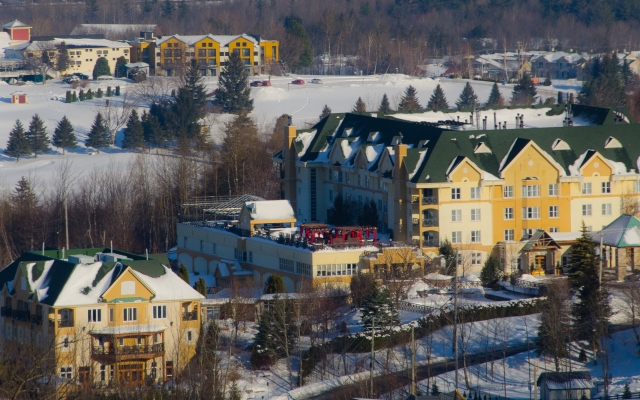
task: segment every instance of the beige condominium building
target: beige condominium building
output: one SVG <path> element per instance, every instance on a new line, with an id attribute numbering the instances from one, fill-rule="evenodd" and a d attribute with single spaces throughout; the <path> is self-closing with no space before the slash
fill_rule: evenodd
<path id="1" fill-rule="evenodd" d="M 0 335 L 5 357 L 13 357 L 11 349 L 26 345 L 35 352 L 51 355 L 43 363 L 64 382 L 101 387 L 124 385 L 160 384 L 173 379 L 193 357 L 200 328 L 200 301 L 203 297 L 168 268 L 166 256 L 141 256 L 111 249 L 78 249 L 65 252 L 57 250 L 25 253 L 12 263 L 0 271 L 1 304 Z"/>

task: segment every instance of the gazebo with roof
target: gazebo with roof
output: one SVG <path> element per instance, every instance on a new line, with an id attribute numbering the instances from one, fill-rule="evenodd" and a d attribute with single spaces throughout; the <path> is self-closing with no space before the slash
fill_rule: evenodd
<path id="1" fill-rule="evenodd" d="M 636 265 L 640 265 L 640 253 L 637 257 L 635 248 L 640 248 L 640 220 L 633 215 L 623 214 L 600 231 L 592 235 L 592 240 L 597 244 L 602 245 L 603 265 L 608 268 L 616 268 L 616 279 L 620 280 L 624 279 L 627 267 L 636 270 Z"/>

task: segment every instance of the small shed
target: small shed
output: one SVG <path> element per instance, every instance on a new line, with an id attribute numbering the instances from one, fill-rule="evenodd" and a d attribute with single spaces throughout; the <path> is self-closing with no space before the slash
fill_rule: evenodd
<path id="1" fill-rule="evenodd" d="M 590 373 L 586 371 L 577 371 L 573 372 L 545 372 L 540 374 L 536 384 L 540 388 L 541 396 L 541 400 L 552 400 L 581 399 L 584 395 L 587 399 L 591 399 L 591 391 L 594 386 L 591 379 Z"/>
<path id="2" fill-rule="evenodd" d="M 28 97 L 26 93 L 22 92 L 15 92 L 11 94 L 11 103 L 14 104 L 24 104 L 28 103 Z"/>

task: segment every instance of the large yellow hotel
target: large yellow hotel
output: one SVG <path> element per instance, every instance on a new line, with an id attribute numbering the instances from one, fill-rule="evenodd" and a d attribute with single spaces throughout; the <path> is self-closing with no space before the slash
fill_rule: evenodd
<path id="1" fill-rule="evenodd" d="M 450 120 L 428 123 L 403 120 L 401 115 L 387 116 L 377 113 L 329 115 L 310 129 L 297 130 L 293 125 L 286 128 L 284 149 L 274 157 L 281 166 L 281 195 L 292 203 L 298 221 L 327 221 L 327 213 L 338 193 L 360 204 L 372 200 L 378 205 L 380 231 L 389 233 L 394 240 L 417 244 L 427 254 L 436 255 L 441 242 L 447 238 L 467 259 L 470 271 L 479 271 L 487 256 L 494 251 L 508 264 L 505 250 L 512 243 L 524 243 L 541 230 L 559 240 L 573 236 L 580 231 L 583 223 L 588 229 L 599 230 L 625 212 L 623 204 L 633 208 L 640 193 L 640 130 L 639 125 L 629 123 L 613 110 L 574 105 L 572 118 L 585 126 L 562 127 L 562 109 L 555 108 L 558 127 L 523 129 L 484 129 Z M 560 253 L 551 252 L 531 259 L 517 257 L 517 265 L 505 266 L 505 271 L 519 269 L 529 273 L 533 263 L 535 269 L 552 271 L 565 260 Z M 495 110 L 487 110 L 484 115 L 491 116 Z M 539 112 L 544 117 L 546 107 Z"/>

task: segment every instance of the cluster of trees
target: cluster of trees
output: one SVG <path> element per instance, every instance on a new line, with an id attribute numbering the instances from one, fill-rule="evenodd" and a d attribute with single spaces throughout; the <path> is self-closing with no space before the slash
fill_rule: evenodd
<path id="1" fill-rule="evenodd" d="M 621 63 L 615 51 L 611 56 L 608 52 L 601 57 L 594 58 L 587 67 L 588 73 L 585 78 L 578 100 L 582 104 L 598 106 L 616 106 L 625 103 L 627 92 L 632 90 L 635 79 L 634 75 L 631 70 L 627 61 Z"/>
<path id="2" fill-rule="evenodd" d="M 540 0 L 474 2 L 470 0 L 453 1 L 433 0 L 361 0 L 357 1 L 335 0 L 311 4 L 287 0 L 243 0 L 239 2 L 179 2 L 146 0 L 125 5 L 113 0 L 90 0 L 82 4 L 51 3 L 46 5 L 7 6 L 4 12 L 7 20 L 18 18 L 34 26 L 34 35 L 65 35 L 80 23 L 158 23 L 164 31 L 185 34 L 254 32 L 281 41 L 281 59 L 295 70 L 312 67 L 319 71 L 340 72 L 344 65 L 336 55 L 353 55 L 349 62 L 351 70 L 367 74 L 398 70 L 402 73 L 419 74 L 423 72 L 419 67 L 429 57 L 465 54 L 480 50 L 516 49 L 516 41 L 526 44 L 528 49 L 598 51 L 614 48 L 637 49 L 639 5 L 633 0 L 562 1 Z M 113 31 L 109 39 L 132 39 L 136 33 L 123 37 Z M 314 57 L 326 53 L 325 63 L 314 63 Z"/>
<path id="3" fill-rule="evenodd" d="M 106 92 L 99 88 L 94 94 L 90 89 L 85 93 L 82 88 L 78 93 L 74 91 L 66 91 L 66 97 L 65 102 L 68 103 L 93 99 L 94 95 L 97 98 L 117 96 L 120 96 L 121 94 L 120 86 L 116 86 L 114 91 L 111 86 L 107 86 Z"/>
<path id="4" fill-rule="evenodd" d="M 372 226 L 377 227 L 379 224 L 379 215 L 377 206 L 374 200 L 365 201 L 362 205 L 349 197 L 345 198 L 340 192 L 334 199 L 333 205 L 328 211 L 328 223 L 340 226 L 348 226 L 356 224 L 363 226 Z"/>
<path id="5" fill-rule="evenodd" d="M 537 344 L 539 353 L 553 357 L 556 370 L 561 371 L 561 359 L 569 357 L 568 343 L 575 340 L 586 340 L 594 355 L 594 360 L 606 358 L 606 350 L 607 346 L 604 342 L 610 337 L 609 319 L 612 314 L 608 290 L 601 283 L 599 277 L 598 258 L 595 253 L 595 245 L 583 225 L 583 235 L 572 248 L 572 254 L 569 281 L 557 281 L 547 290 L 547 298 L 544 303 L 541 315 L 541 323 L 538 330 Z M 577 300 L 571 304 L 570 299 L 569 289 L 575 290 Z M 580 358 L 586 359 L 586 355 L 582 354 Z M 604 367 L 607 361 L 602 360 Z"/>

